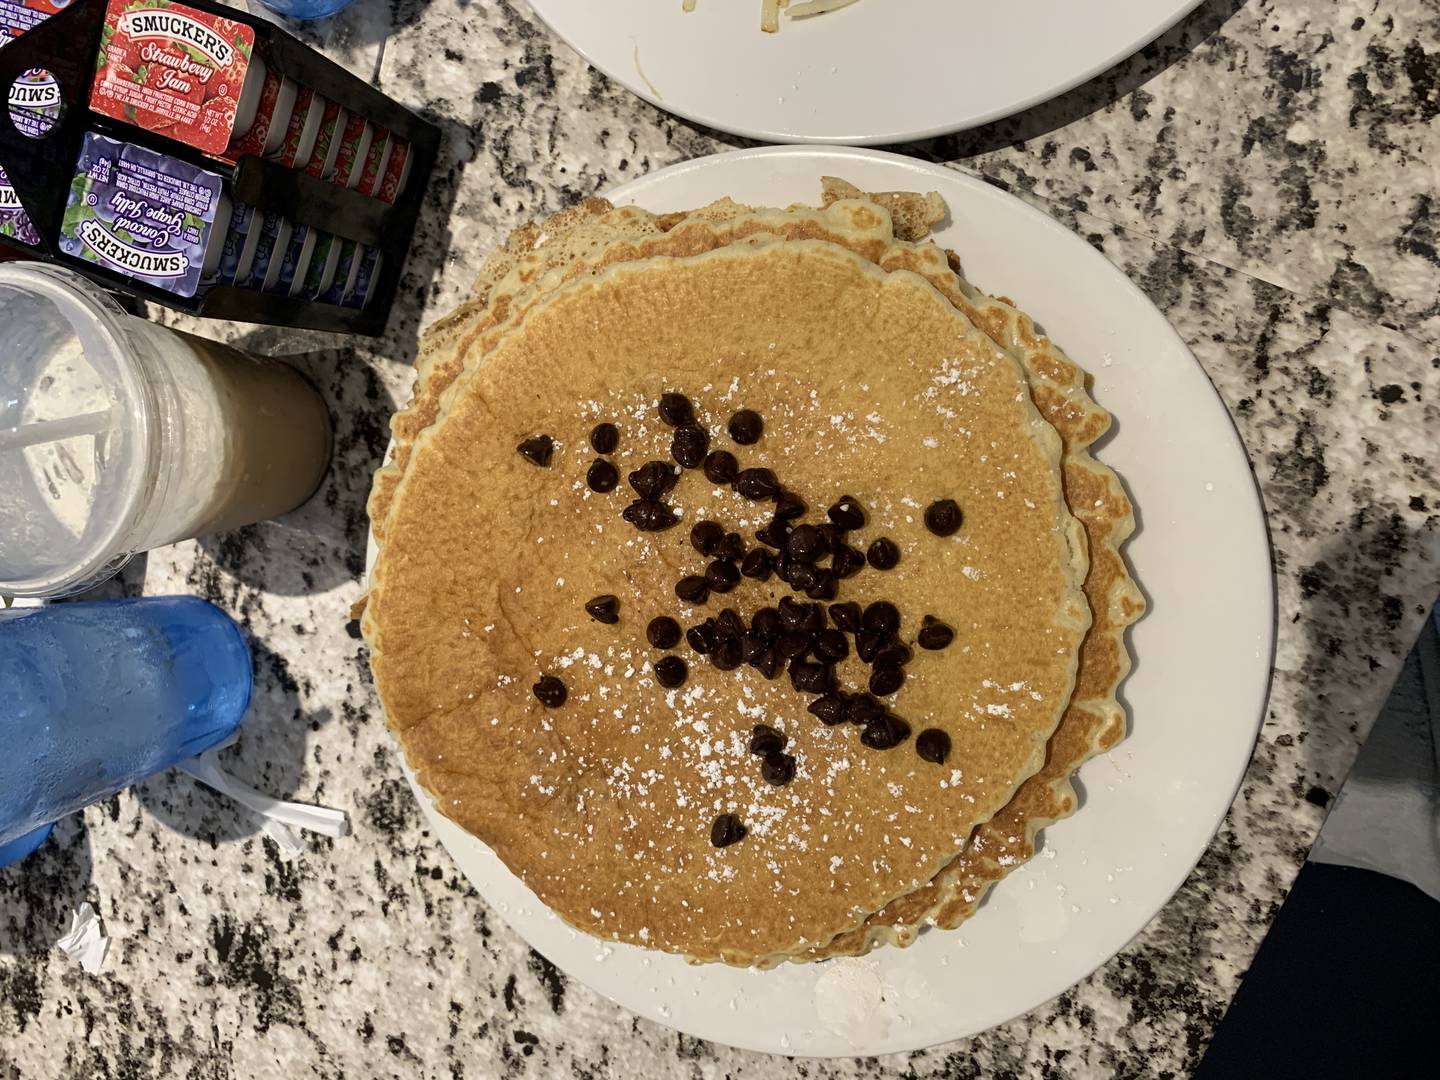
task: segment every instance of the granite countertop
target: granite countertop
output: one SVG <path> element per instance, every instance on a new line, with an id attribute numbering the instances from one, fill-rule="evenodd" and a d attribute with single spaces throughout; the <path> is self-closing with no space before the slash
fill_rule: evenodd
<path id="1" fill-rule="evenodd" d="M 162 1076 L 633 1077 L 795 1076 L 794 1063 L 697 1041 L 632 1016 L 568 979 L 523 943 L 469 886 L 425 827 L 382 722 L 347 608 L 361 591 L 369 477 L 386 447 L 388 413 L 406 394 L 418 328 L 459 300 L 485 252 L 517 223 L 658 167 L 734 144 L 652 109 L 586 66 L 513 0 L 362 0 L 340 21 L 311 30 L 341 62 L 442 123 L 448 139 L 389 335 L 376 343 L 211 324 L 203 329 L 260 353 L 289 356 L 323 387 L 338 418 L 336 464 L 318 498 L 287 519 L 155 552 L 135 562 L 109 592 L 197 592 L 233 612 L 255 639 L 258 677 L 254 716 L 228 762 L 238 776 L 272 793 L 348 809 L 354 833 L 288 859 L 242 814 L 181 774 L 162 776 L 63 823 L 40 856 L 0 873 L 0 1078 Z M 1195 1066 L 1282 900 L 1440 585 L 1435 437 L 1440 379 L 1440 271 L 1433 176 L 1440 153 L 1440 19 L 1432 6 L 1389 0 L 1208 0 L 1157 44 L 1086 86 L 1009 121 L 908 149 L 992 179 L 1081 232 L 1149 294 L 1195 351 L 1240 425 L 1268 510 L 1281 615 L 1273 691 L 1255 757 L 1223 829 L 1177 896 L 1122 954 L 1053 1002 L 976 1038 L 896 1058 L 807 1063 L 808 1077 L 1183 1074 Z M 76 905 L 89 899 L 113 939 L 105 970 L 89 977 L 52 947 Z"/>

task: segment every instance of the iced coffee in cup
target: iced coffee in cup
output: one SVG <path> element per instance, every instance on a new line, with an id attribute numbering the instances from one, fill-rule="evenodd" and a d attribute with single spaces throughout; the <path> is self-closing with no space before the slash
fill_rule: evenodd
<path id="1" fill-rule="evenodd" d="M 316 389 L 293 368 L 131 317 L 104 291 L 67 270 L 33 263 L 0 263 L 0 596 L 57 596 L 85 589 L 113 573 L 134 553 L 275 517 L 298 507 L 316 490 L 330 460 L 331 430 L 328 412 Z"/>

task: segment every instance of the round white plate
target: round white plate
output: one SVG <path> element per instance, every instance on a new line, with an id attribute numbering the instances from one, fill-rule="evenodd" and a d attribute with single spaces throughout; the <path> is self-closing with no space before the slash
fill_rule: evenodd
<path id="1" fill-rule="evenodd" d="M 758 971 L 688 964 L 678 957 L 598 941 L 561 923 L 481 842 L 438 814 L 424 792 L 416 793 L 439 837 L 479 892 L 528 942 L 570 975 L 636 1013 L 693 1035 L 741 1047 L 797 1055 L 864 1055 L 909 1050 L 969 1035 L 1032 1009 L 1084 978 L 1136 935 L 1179 887 L 1218 827 L 1250 758 L 1267 691 L 1273 628 L 1273 596 L 1265 522 L 1244 451 L 1225 408 L 1183 342 L 1143 294 L 1082 239 L 1019 200 L 967 175 L 876 151 L 791 147 L 736 152 L 681 164 L 620 187 L 609 198 L 660 212 L 695 207 L 726 194 L 750 204 L 782 205 L 818 199 L 821 174 L 837 174 L 868 190 L 940 190 L 953 219 L 937 239 L 961 253 L 967 276 L 985 290 L 1016 298 L 1094 378 L 1094 396 L 1118 418 L 1099 456 L 1118 470 L 1133 495 L 1141 527 L 1126 549 L 1151 609 L 1131 634 L 1136 668 L 1122 690 L 1131 712 L 1131 734 L 1116 750 L 1080 770 L 1083 804 L 1075 816 L 1046 830 L 1041 855 L 997 886 L 978 914 L 957 932 L 929 931 L 909 950 L 882 948 L 867 958 Z"/>
<path id="2" fill-rule="evenodd" d="M 587 61 L 654 105 L 691 120 L 743 136 L 774 142 L 881 144 L 923 138 L 971 127 L 1020 111 L 1078 85 L 1149 43 L 1198 5 L 1199 0 L 1019 0 L 989 5 L 978 0 L 859 0 L 848 8 L 804 20 L 783 20 L 779 34 L 759 31 L 760 0 L 698 0 L 695 12 L 684 13 L 681 0 L 529 0 L 534 11 Z"/>

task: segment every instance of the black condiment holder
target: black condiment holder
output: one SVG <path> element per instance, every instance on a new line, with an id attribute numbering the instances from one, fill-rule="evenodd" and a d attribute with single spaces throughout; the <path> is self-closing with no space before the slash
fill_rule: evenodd
<path id="1" fill-rule="evenodd" d="M 90 90 L 107 7 L 106 0 L 75 0 L 68 8 L 49 17 L 0 49 L 0 164 L 40 239 L 38 248 L 1 235 L 0 242 L 29 256 L 67 266 L 105 286 L 199 316 L 378 336 L 387 322 L 439 148 L 440 130 L 273 24 L 236 9 L 206 0 L 181 0 L 184 5 L 249 25 L 270 72 L 287 77 L 407 141 L 412 155 L 409 178 L 394 204 L 261 158 L 245 155 L 232 165 L 162 135 L 90 111 Z M 255 207 L 257 220 L 264 210 L 382 252 L 371 300 L 362 309 L 325 304 L 229 285 L 202 286 L 194 297 L 184 297 L 61 251 L 60 233 L 70 188 L 86 131 L 153 150 L 222 176 L 231 198 Z M 52 128 L 38 139 L 20 133 L 4 103 L 10 85 L 25 72 L 36 68 L 50 71 L 58 85 L 64 110 Z"/>

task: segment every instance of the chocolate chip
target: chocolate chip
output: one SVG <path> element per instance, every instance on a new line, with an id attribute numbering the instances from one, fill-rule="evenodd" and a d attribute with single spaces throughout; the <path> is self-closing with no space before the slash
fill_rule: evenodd
<path id="1" fill-rule="evenodd" d="M 780 494 L 776 501 L 774 512 L 774 516 L 779 519 L 788 521 L 803 516 L 807 509 L 805 502 L 798 495 L 787 491 Z"/>
<path id="2" fill-rule="evenodd" d="M 697 468 L 702 464 L 708 451 L 709 437 L 707 432 L 697 424 L 687 423 L 677 429 L 671 443 L 671 455 L 683 468 Z"/>
<path id="3" fill-rule="evenodd" d="M 718 559 L 708 564 L 705 571 L 705 579 L 711 591 L 718 593 L 729 593 L 740 581 L 740 572 L 732 560 Z"/>
<path id="4" fill-rule="evenodd" d="M 652 459 L 628 475 L 628 482 L 635 492 L 643 499 L 657 499 L 674 486 L 677 477 L 669 463 Z"/>
<path id="5" fill-rule="evenodd" d="M 901 642 L 892 640 L 880 647 L 876 652 L 871 663 L 877 667 L 887 666 L 902 667 L 910 662 L 912 655 L 910 648 Z"/>
<path id="6" fill-rule="evenodd" d="M 815 572 L 812 582 L 805 588 L 805 594 L 809 599 L 823 601 L 833 600 L 838 593 L 838 584 L 834 574 L 829 568 L 813 568 Z"/>
<path id="7" fill-rule="evenodd" d="M 743 620 L 733 608 L 725 608 L 716 618 L 716 631 L 717 637 L 741 637 L 745 632 L 745 625 Z"/>
<path id="8" fill-rule="evenodd" d="M 780 669 L 781 661 L 774 646 L 767 646 L 748 662 L 767 679 L 773 679 Z"/>
<path id="9" fill-rule="evenodd" d="M 710 521 L 699 521 L 691 528 L 690 541 L 695 550 L 703 556 L 709 556 L 715 554 L 724 538 L 724 529 L 717 523 Z"/>
<path id="10" fill-rule="evenodd" d="M 815 636 L 813 649 L 817 657 L 828 663 L 836 663 L 846 658 L 849 653 L 849 644 L 845 635 L 837 629 L 826 629 L 821 631 Z"/>
<path id="11" fill-rule="evenodd" d="M 537 699 L 547 708 L 553 709 L 561 707 L 567 699 L 567 690 L 565 685 L 559 678 L 549 675 L 544 675 L 532 686 L 532 691 Z"/>
<path id="12" fill-rule="evenodd" d="M 748 745 L 749 753 L 757 755 L 765 755 L 782 751 L 787 743 L 787 737 L 781 732 L 770 725 L 762 724 L 752 726 L 752 735 Z"/>
<path id="13" fill-rule="evenodd" d="M 856 695 L 847 702 L 845 718 L 847 722 L 859 725 L 866 725 L 885 715 L 886 711 L 884 706 L 873 697 L 865 692 Z"/>
<path id="14" fill-rule="evenodd" d="M 607 594 L 595 597 L 585 604 L 585 610 L 594 620 L 606 624 L 616 624 L 619 620 L 619 601 L 616 596 Z"/>
<path id="15" fill-rule="evenodd" d="M 847 633 L 854 633 L 861 629 L 862 612 L 859 604 L 851 601 L 829 605 L 829 612 L 830 618 L 836 628 Z"/>
<path id="16" fill-rule="evenodd" d="M 667 392 L 662 394 L 657 408 L 661 419 L 670 426 L 678 426 L 689 422 L 693 416 L 693 408 L 691 402 L 684 394 L 676 392 Z"/>
<path id="17" fill-rule="evenodd" d="M 809 634 L 797 631 L 784 631 L 776 641 L 777 656 L 783 660 L 790 660 L 803 657 L 808 653 L 811 647 L 812 640 Z"/>
<path id="18" fill-rule="evenodd" d="M 796 631 L 806 629 L 810 621 L 810 606 L 794 599 L 793 597 L 785 596 L 780 601 L 778 607 L 778 613 L 781 624 L 785 630 Z"/>
<path id="19" fill-rule="evenodd" d="M 847 704 L 845 697 L 838 693 L 832 692 L 823 695 L 810 703 L 807 710 L 818 718 L 827 726 L 834 726 L 846 720 Z"/>
<path id="20" fill-rule="evenodd" d="M 917 636 L 917 643 L 923 648 L 929 650 L 938 650 L 946 648 L 954 639 L 954 630 L 948 625 L 927 614 L 922 621 L 922 626 Z"/>
<path id="21" fill-rule="evenodd" d="M 681 630 L 679 624 L 672 618 L 668 616 L 658 616 L 650 621 L 647 627 L 647 639 L 652 646 L 658 649 L 669 649 L 677 645 L 681 637 Z"/>
<path id="22" fill-rule="evenodd" d="M 861 735 L 861 741 L 865 746 L 879 750 L 888 750 L 898 745 L 910 736 L 910 728 L 906 722 L 892 714 L 886 713 L 867 723 Z"/>
<path id="23" fill-rule="evenodd" d="M 804 693 L 821 694 L 833 689 L 833 673 L 829 667 L 812 661 L 793 660 L 788 668 L 793 688 Z"/>
<path id="24" fill-rule="evenodd" d="M 955 501 L 950 499 L 942 499 L 934 502 L 927 507 L 924 513 L 924 520 L 927 528 L 935 535 L 945 537 L 954 534 L 962 525 L 962 513 Z"/>
<path id="25" fill-rule="evenodd" d="M 738 462 L 732 453 L 722 450 L 717 450 L 708 454 L 703 463 L 703 472 L 707 479 L 713 483 L 719 485 L 727 484 L 733 481 L 737 475 L 739 470 Z"/>
<path id="26" fill-rule="evenodd" d="M 865 556 L 857 549 L 847 544 L 842 543 L 836 547 L 832 559 L 831 568 L 837 578 L 842 579 L 852 576 L 865 566 Z"/>
<path id="27" fill-rule="evenodd" d="M 716 848 L 724 848 L 741 840 L 746 836 L 748 831 L 744 825 L 740 823 L 734 814 L 719 814 L 713 822 L 710 837 L 712 845 Z"/>
<path id="28" fill-rule="evenodd" d="M 783 630 L 777 609 L 770 607 L 765 607 L 758 610 L 752 618 L 751 629 L 767 641 L 774 641 Z"/>
<path id="29" fill-rule="evenodd" d="M 742 637 L 742 655 L 744 662 L 753 664 L 765 650 L 773 647 L 759 635 L 751 631 L 747 631 Z"/>
<path id="30" fill-rule="evenodd" d="M 895 605 L 887 601 L 877 601 L 866 607 L 862 619 L 864 629 L 873 633 L 892 634 L 900 627 L 900 615 Z"/>
<path id="31" fill-rule="evenodd" d="M 886 697 L 898 691 L 903 684 L 905 677 L 903 669 L 897 666 L 887 666 L 878 666 L 873 670 L 868 683 L 870 692 L 878 697 Z"/>
<path id="32" fill-rule="evenodd" d="M 765 756 L 761 766 L 761 775 L 766 782 L 774 786 L 782 787 L 789 783 L 793 778 L 795 771 L 796 760 L 793 755 L 777 752 L 773 752 Z"/>
<path id="33" fill-rule="evenodd" d="M 661 686 L 667 689 L 673 689 L 683 685 L 688 676 L 688 665 L 681 657 L 670 655 L 661 659 L 654 664 L 654 669 L 656 680 Z"/>
<path id="34" fill-rule="evenodd" d="M 845 495 L 827 510 L 827 515 L 831 521 L 841 528 L 847 530 L 854 530 L 862 528 L 866 521 L 866 515 L 858 501 L 851 496 Z"/>
<path id="35" fill-rule="evenodd" d="M 715 624 L 714 619 L 707 619 L 706 621 L 688 629 L 685 635 L 687 643 L 697 654 L 705 655 L 711 652 L 714 646 L 715 638 L 714 630 Z"/>
<path id="36" fill-rule="evenodd" d="M 781 577 L 794 588 L 801 591 L 807 590 L 816 584 L 819 580 L 819 571 L 815 566 L 785 557 L 781 561 L 778 569 Z"/>
<path id="37" fill-rule="evenodd" d="M 607 493 L 613 491 L 619 484 L 619 473 L 615 466 L 609 460 L 599 459 L 592 463 L 587 472 L 586 482 L 589 488 L 598 493 Z"/>
<path id="38" fill-rule="evenodd" d="M 924 760 L 938 764 L 943 764 L 948 756 L 951 748 L 951 740 L 947 733 L 937 728 L 930 728 L 921 732 L 916 740 L 915 748 L 918 755 Z"/>
<path id="39" fill-rule="evenodd" d="M 554 447 L 554 440 L 548 435 L 542 434 L 522 441 L 516 448 L 519 453 L 534 464 L 541 467 L 548 467 L 552 458 Z"/>
<path id="40" fill-rule="evenodd" d="M 752 410 L 744 409 L 735 413 L 728 422 L 728 429 L 732 439 L 740 445 L 752 445 L 759 440 L 763 431 L 763 421 L 759 414 Z"/>
<path id="41" fill-rule="evenodd" d="M 740 638 L 736 637 L 717 638 L 709 656 L 710 661 L 717 669 L 726 671 L 736 669 L 743 661 L 743 646 Z"/>
<path id="42" fill-rule="evenodd" d="M 769 547 L 777 549 L 783 549 L 787 542 L 791 529 L 785 522 L 779 519 L 775 519 L 770 523 L 756 531 L 755 536 L 759 542 Z"/>
<path id="43" fill-rule="evenodd" d="M 622 517 L 641 531 L 656 532 L 669 529 L 680 521 L 671 507 L 658 501 L 643 499 L 630 503 L 622 513 Z"/>
<path id="44" fill-rule="evenodd" d="M 751 500 L 760 500 L 773 498 L 782 490 L 773 472 L 767 468 L 752 468 L 741 471 L 736 477 L 735 488 L 744 497 Z"/>
<path id="45" fill-rule="evenodd" d="M 825 553 L 825 545 L 824 540 L 816 526 L 809 524 L 801 524 L 793 530 L 787 541 L 786 552 L 791 558 L 804 563 L 813 563 Z"/>
<path id="46" fill-rule="evenodd" d="M 741 572 L 743 576 L 760 581 L 766 581 L 773 572 L 773 558 L 767 550 L 757 548 L 746 554 L 741 564 Z"/>
<path id="47" fill-rule="evenodd" d="M 732 532 L 726 534 L 716 552 L 717 557 L 726 558 L 737 561 L 743 558 L 746 552 L 746 548 L 743 537 L 738 533 Z"/>
<path id="48" fill-rule="evenodd" d="M 873 542 L 869 547 L 866 553 L 866 559 L 872 568 L 879 570 L 889 570 L 894 568 L 898 563 L 900 556 L 899 548 L 893 541 L 886 537 L 881 537 Z"/>
<path id="49" fill-rule="evenodd" d="M 680 579 L 675 586 L 676 595 L 681 599 L 693 604 L 704 604 L 708 598 L 709 586 L 706 578 L 698 575 L 689 575 Z"/>
<path id="50" fill-rule="evenodd" d="M 855 633 L 855 651 L 861 661 L 868 664 L 873 662 L 880 649 L 889 642 L 890 636 L 863 629 Z"/>
<path id="51" fill-rule="evenodd" d="M 609 455 L 617 448 L 619 440 L 619 430 L 613 423 L 603 422 L 594 427 L 590 433 L 589 438 L 590 444 L 596 453 Z"/>

